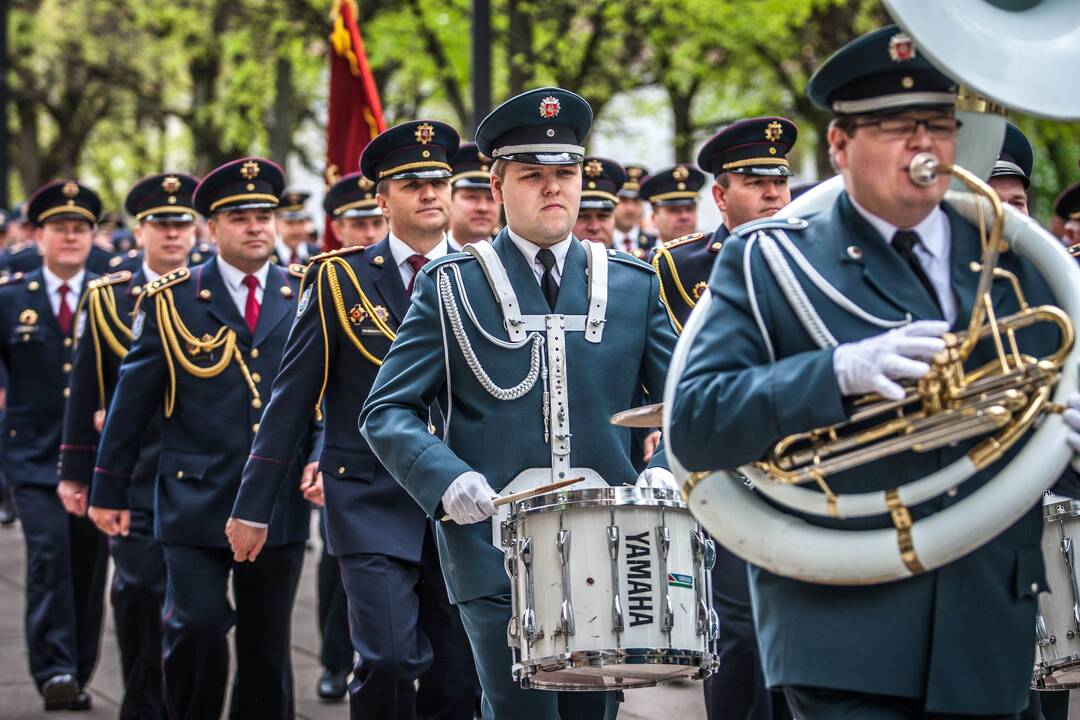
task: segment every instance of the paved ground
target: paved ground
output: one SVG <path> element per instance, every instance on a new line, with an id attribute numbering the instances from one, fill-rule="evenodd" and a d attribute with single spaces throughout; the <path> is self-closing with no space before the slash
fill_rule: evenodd
<path id="1" fill-rule="evenodd" d="M 21 531 L 16 527 L 0 528 L 0 718 L 7 720 L 36 720 L 43 716 L 41 701 L 28 674 L 22 622 L 24 602 L 25 556 Z M 293 659 L 297 693 L 297 717 L 312 720 L 348 718 L 347 704 L 323 704 L 315 698 L 314 687 L 320 672 L 315 617 L 315 568 L 318 555 L 318 533 L 313 533 L 314 540 L 308 554 L 294 615 L 293 640 Z M 640 720 L 662 718 L 684 720 L 704 717 L 700 683 L 683 683 L 678 686 L 638 690 L 627 693 L 627 700 L 620 713 L 620 720 Z M 90 713 L 50 713 L 48 717 L 115 718 L 121 694 L 118 655 L 109 612 L 100 661 L 91 686 L 95 709 Z"/>

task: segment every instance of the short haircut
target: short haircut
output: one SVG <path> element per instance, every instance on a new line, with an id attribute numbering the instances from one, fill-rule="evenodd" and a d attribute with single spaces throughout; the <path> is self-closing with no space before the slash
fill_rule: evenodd
<path id="1" fill-rule="evenodd" d="M 379 180 L 376 186 L 376 194 L 388 195 L 391 183 L 389 179 L 383 179 Z"/>

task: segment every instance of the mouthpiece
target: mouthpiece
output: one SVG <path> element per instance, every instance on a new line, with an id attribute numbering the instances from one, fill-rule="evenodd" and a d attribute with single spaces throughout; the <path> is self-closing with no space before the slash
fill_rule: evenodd
<path id="1" fill-rule="evenodd" d="M 937 180 L 939 173 L 939 161 L 933 154 L 924 152 L 915 155 L 912 159 L 909 166 L 909 174 L 913 183 L 921 187 L 927 187 L 933 184 Z"/>

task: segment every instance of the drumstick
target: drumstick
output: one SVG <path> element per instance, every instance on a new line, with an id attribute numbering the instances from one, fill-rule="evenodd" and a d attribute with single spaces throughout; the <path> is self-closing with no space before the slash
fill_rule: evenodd
<path id="1" fill-rule="evenodd" d="M 580 477 L 562 480 L 533 488 L 513 493 L 506 496 L 497 496 L 494 500 L 493 504 L 497 507 L 509 504 L 536 496 L 548 493 L 582 481 L 586 478 Z M 443 515 L 440 521 L 447 521 L 450 519 L 448 515 Z"/>

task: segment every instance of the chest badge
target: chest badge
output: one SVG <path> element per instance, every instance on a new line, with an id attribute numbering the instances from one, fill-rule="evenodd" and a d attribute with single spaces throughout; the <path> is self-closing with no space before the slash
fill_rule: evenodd
<path id="1" fill-rule="evenodd" d="M 349 316 L 352 324 L 357 325 L 361 323 L 367 317 L 367 313 L 360 304 L 356 304 L 349 310 Z"/>
<path id="2" fill-rule="evenodd" d="M 19 318 L 19 322 L 21 325 L 30 326 L 36 325 L 38 321 L 38 314 L 33 308 L 27 308 L 20 312 Z"/>

